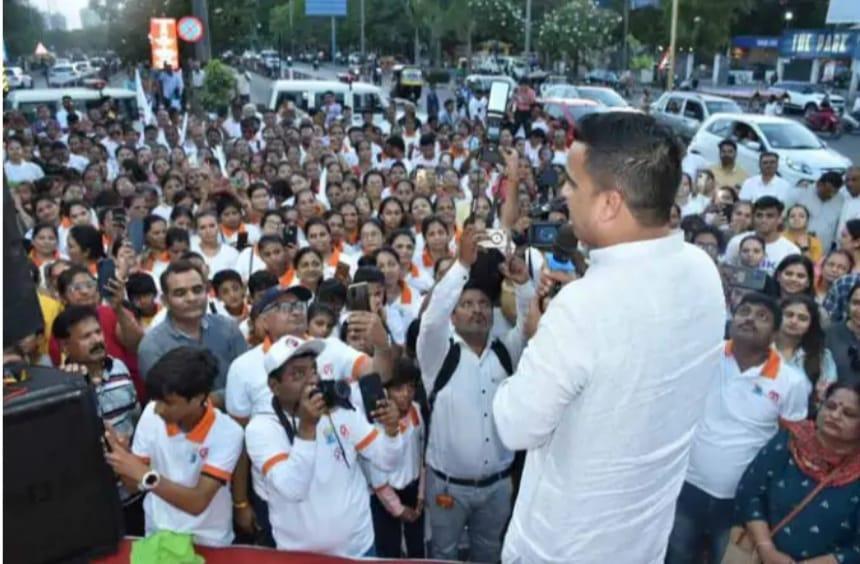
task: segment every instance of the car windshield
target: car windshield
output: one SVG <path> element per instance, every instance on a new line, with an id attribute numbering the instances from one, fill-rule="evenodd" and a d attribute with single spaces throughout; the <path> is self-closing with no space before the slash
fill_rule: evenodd
<path id="1" fill-rule="evenodd" d="M 596 101 L 610 107 L 627 107 L 629 104 L 617 93 L 611 90 L 580 88 L 579 91 L 580 95 L 584 98 Z"/>
<path id="2" fill-rule="evenodd" d="M 577 122 L 587 115 L 598 112 L 599 108 L 598 106 L 586 105 L 568 105 L 568 110 L 573 118 Z"/>
<path id="3" fill-rule="evenodd" d="M 709 114 L 722 113 L 743 113 L 743 111 L 736 102 L 727 100 L 725 101 L 706 101 L 705 104 L 708 110 Z"/>
<path id="4" fill-rule="evenodd" d="M 766 123 L 758 125 L 771 147 L 777 149 L 818 149 L 823 147 L 823 145 L 816 135 L 804 126 L 797 123 Z"/>

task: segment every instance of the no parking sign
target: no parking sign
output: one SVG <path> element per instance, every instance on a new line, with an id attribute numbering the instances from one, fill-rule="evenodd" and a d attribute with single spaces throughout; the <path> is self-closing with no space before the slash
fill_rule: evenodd
<path id="1" fill-rule="evenodd" d="M 177 35 L 184 41 L 192 43 L 200 41 L 203 35 L 203 26 L 201 20 L 193 16 L 186 16 L 179 20 L 177 27 Z"/>

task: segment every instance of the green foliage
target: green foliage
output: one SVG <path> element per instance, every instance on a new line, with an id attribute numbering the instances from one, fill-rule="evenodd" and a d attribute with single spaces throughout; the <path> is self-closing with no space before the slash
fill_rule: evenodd
<path id="1" fill-rule="evenodd" d="M 217 111 L 228 107 L 232 98 L 236 85 L 236 79 L 231 70 L 217 59 L 211 59 L 205 68 L 205 76 L 202 94 L 202 105 L 208 111 Z"/>
<path id="2" fill-rule="evenodd" d="M 630 62 L 630 68 L 633 70 L 647 70 L 652 69 L 655 63 L 655 58 L 648 54 L 643 54 L 639 55 L 633 56 Z"/>
<path id="3" fill-rule="evenodd" d="M 4 0 L 3 5 L 3 23 L 4 41 L 10 57 L 31 55 L 34 51 L 38 42 L 42 38 L 44 23 L 40 12 L 31 6 L 24 0 Z"/>
<path id="4" fill-rule="evenodd" d="M 538 43 L 546 53 L 552 56 L 567 56 L 577 59 L 580 54 L 588 54 L 605 48 L 610 45 L 621 23 L 621 16 L 614 11 L 600 8 L 591 0 L 571 0 L 560 7 L 548 13 L 540 25 L 538 32 Z"/>

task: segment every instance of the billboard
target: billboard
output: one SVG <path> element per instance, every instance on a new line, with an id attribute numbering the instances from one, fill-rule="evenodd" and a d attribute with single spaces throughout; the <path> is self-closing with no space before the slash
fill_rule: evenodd
<path id="1" fill-rule="evenodd" d="M 347 14 L 346 0 L 307 0 L 305 12 L 306 16 L 324 16 L 345 17 Z"/>
<path id="2" fill-rule="evenodd" d="M 177 40 L 176 20 L 172 18 L 152 18 L 150 24 L 150 32 L 149 37 L 151 46 L 152 60 L 152 68 L 161 70 L 166 63 L 170 65 L 174 69 L 179 68 L 178 38 Z"/>
<path id="3" fill-rule="evenodd" d="M 860 23 L 860 3 L 856 0 L 830 0 L 826 21 L 827 24 L 853 24 Z"/>
<path id="4" fill-rule="evenodd" d="M 784 33 L 780 40 L 779 50 L 781 57 L 805 59 L 828 58 L 860 58 L 860 31 L 846 30 L 842 31 L 826 30 L 792 30 Z"/>

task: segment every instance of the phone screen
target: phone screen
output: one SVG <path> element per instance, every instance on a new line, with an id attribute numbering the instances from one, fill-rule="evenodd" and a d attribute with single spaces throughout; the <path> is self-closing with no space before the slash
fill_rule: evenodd
<path id="1" fill-rule="evenodd" d="M 362 400 L 366 415 L 369 421 L 372 422 L 371 413 L 377 409 L 378 402 L 386 397 L 384 391 L 381 379 L 379 373 L 372 373 L 361 377 L 358 382 L 362 397 Z"/>
<path id="2" fill-rule="evenodd" d="M 367 282 L 362 282 L 358 283 L 352 284 L 347 288 L 347 308 L 351 311 L 370 311 L 369 286 Z"/>

